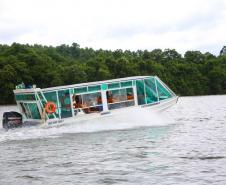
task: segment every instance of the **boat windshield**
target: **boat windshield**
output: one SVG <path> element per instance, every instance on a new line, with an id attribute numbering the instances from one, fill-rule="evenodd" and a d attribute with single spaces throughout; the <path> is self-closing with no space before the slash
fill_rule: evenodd
<path id="1" fill-rule="evenodd" d="M 164 84 L 160 80 L 160 79 L 153 77 L 149 77 L 151 78 L 148 78 L 136 80 L 136 87 L 137 91 L 138 105 L 151 104 L 153 104 L 163 100 L 168 99 L 176 95 Z"/>

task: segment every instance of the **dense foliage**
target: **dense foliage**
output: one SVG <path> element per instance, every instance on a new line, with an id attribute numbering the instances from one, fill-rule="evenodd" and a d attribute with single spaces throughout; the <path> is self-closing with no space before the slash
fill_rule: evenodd
<path id="1" fill-rule="evenodd" d="M 157 49 L 150 51 L 145 50 L 143 51 L 139 50 L 135 52 L 127 50 L 126 51 L 118 50 L 114 51 L 104 50 L 94 50 L 90 48 L 81 48 L 78 44 L 74 43 L 70 46 L 66 45 L 61 45 L 56 47 L 37 45 L 25 45 L 14 43 L 10 46 L 6 45 L 0 45 L 0 104 L 14 103 L 13 90 L 17 84 L 24 82 L 26 85 L 31 84 L 35 84 L 40 88 L 86 82 L 138 75 L 157 75 L 179 95 L 195 95 L 222 94 L 226 94 L 226 55 L 222 55 L 217 57 L 209 53 L 204 54 L 198 51 L 187 51 L 183 56 L 173 49 L 167 49 L 163 51 L 161 49 Z"/>

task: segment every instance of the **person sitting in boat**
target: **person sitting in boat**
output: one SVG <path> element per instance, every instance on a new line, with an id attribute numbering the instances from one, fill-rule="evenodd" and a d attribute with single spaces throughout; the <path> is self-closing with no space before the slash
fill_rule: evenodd
<path id="1" fill-rule="evenodd" d="M 87 107 L 87 105 L 85 103 L 81 106 L 86 107 L 82 109 L 84 113 L 88 114 L 91 113 L 90 107 Z"/>
<path id="2" fill-rule="evenodd" d="M 75 95 L 74 93 L 73 98 L 73 105 L 74 109 L 80 108 L 84 107 L 82 105 L 82 102 L 81 95 Z"/>
<path id="3" fill-rule="evenodd" d="M 87 113 L 85 114 L 93 113 L 97 113 L 103 110 L 103 108 L 101 104 L 102 104 L 102 100 L 101 96 L 97 96 L 92 98 L 91 97 L 84 102 L 83 103 L 83 112 Z"/>
<path id="4" fill-rule="evenodd" d="M 77 95 L 75 93 L 72 97 L 73 103 L 74 115 L 78 115 L 76 114 L 81 111 L 80 110 L 79 108 L 82 108 L 81 97 L 81 95 Z"/>
<path id="5" fill-rule="evenodd" d="M 101 96 L 98 96 L 97 98 L 97 102 L 98 106 L 100 104 L 102 104 L 102 100 Z"/>
<path id="6" fill-rule="evenodd" d="M 133 100 L 134 98 L 133 94 L 131 93 L 133 92 L 128 92 L 127 95 L 127 100 Z"/>
<path id="7" fill-rule="evenodd" d="M 106 93 L 107 99 L 107 103 L 113 103 L 113 97 L 111 93 L 109 92 L 111 91 L 107 91 Z"/>
<path id="8" fill-rule="evenodd" d="M 97 111 L 99 112 L 103 111 L 103 106 L 100 104 L 102 104 L 102 100 L 101 96 L 98 96 L 97 99 L 97 104 L 100 106 L 97 106 Z"/>

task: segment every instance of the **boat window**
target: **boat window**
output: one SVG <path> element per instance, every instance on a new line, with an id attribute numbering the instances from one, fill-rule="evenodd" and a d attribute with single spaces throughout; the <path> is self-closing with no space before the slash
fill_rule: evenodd
<path id="1" fill-rule="evenodd" d="M 54 92 L 47 92 L 43 93 L 45 97 L 48 102 L 54 102 L 56 106 L 57 107 L 56 112 L 55 114 L 58 119 L 59 117 L 59 113 L 58 104 L 56 91 L 52 91 Z M 48 115 L 50 119 L 51 119 L 55 118 L 53 114 L 50 114 Z"/>
<path id="2" fill-rule="evenodd" d="M 157 79 L 156 81 L 157 87 L 159 98 L 159 100 L 163 100 L 169 98 L 173 97 L 172 96 L 172 94 L 168 91 L 166 87 L 164 87 Z"/>
<path id="3" fill-rule="evenodd" d="M 74 90 L 74 93 L 80 94 L 78 93 L 83 93 L 87 92 L 87 87 L 83 87 L 79 88 L 75 88 Z"/>
<path id="4" fill-rule="evenodd" d="M 127 88 L 123 89 L 120 89 L 108 91 L 106 93 L 108 106 L 109 110 L 114 109 L 125 107 L 126 107 L 134 105 L 134 99 L 133 88 Z"/>
<path id="5" fill-rule="evenodd" d="M 132 86 L 132 81 L 129 81 L 125 82 L 121 82 L 121 87 L 125 87 Z"/>
<path id="6" fill-rule="evenodd" d="M 157 90 L 155 84 L 155 79 L 153 78 L 148 78 L 150 79 L 146 79 L 144 80 L 145 84 L 145 88 L 146 98 L 147 103 L 153 103 L 158 101 L 158 98 L 156 90 Z"/>
<path id="7" fill-rule="evenodd" d="M 107 91 L 107 99 L 108 103 L 114 103 L 122 101 L 126 101 L 127 100 L 126 93 L 126 89 L 119 89 L 117 90 Z"/>
<path id="8" fill-rule="evenodd" d="M 127 88 L 126 91 L 127 100 L 134 100 L 133 88 Z"/>
<path id="9" fill-rule="evenodd" d="M 110 83 L 112 84 L 108 84 L 108 89 L 110 89 L 119 88 L 120 86 L 120 84 L 118 83 Z"/>
<path id="10" fill-rule="evenodd" d="M 99 112 L 103 110 L 102 103 L 101 93 L 99 92 L 95 93 L 93 93 L 78 95 L 74 94 L 73 97 L 73 106 L 75 110 L 75 114 L 77 114 L 77 110 L 80 109 L 85 113 L 90 113 Z"/>
<path id="11" fill-rule="evenodd" d="M 20 103 L 22 110 L 22 111 L 25 115 L 27 119 L 41 119 L 40 113 L 38 107 L 36 103 Z"/>
<path id="12" fill-rule="evenodd" d="M 89 92 L 94 91 L 100 91 L 101 90 L 101 86 L 99 85 L 95 86 L 89 86 L 88 89 Z"/>
<path id="13" fill-rule="evenodd" d="M 25 104 L 23 103 L 18 104 L 20 105 L 22 111 L 22 115 L 23 113 L 26 117 L 27 118 L 31 118 L 30 112 L 29 111 L 27 107 L 28 106 L 23 105 Z"/>
<path id="14" fill-rule="evenodd" d="M 145 96 L 145 91 L 144 84 L 143 80 L 136 80 L 137 95 L 138 101 L 138 105 L 142 105 L 146 103 Z"/>
<path id="15" fill-rule="evenodd" d="M 101 98 L 101 94 L 99 91 L 98 93 L 84 94 L 82 96 L 83 106 L 86 107 L 94 106 L 102 104 Z"/>
<path id="16" fill-rule="evenodd" d="M 36 103 L 28 103 L 28 107 L 29 107 L 31 113 L 32 119 L 41 119 L 38 107 Z"/>
<path id="17" fill-rule="evenodd" d="M 61 113 L 61 118 L 73 117 L 72 116 L 72 114 L 71 103 L 69 89 L 67 90 L 62 90 L 58 91 L 59 105 L 59 109 Z"/>

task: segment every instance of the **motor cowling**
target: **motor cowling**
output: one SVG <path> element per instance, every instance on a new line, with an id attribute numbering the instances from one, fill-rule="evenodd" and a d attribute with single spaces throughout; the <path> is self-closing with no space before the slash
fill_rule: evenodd
<path id="1" fill-rule="evenodd" d="M 3 114 L 3 118 L 2 122 L 3 128 L 7 130 L 13 128 L 21 127 L 23 123 L 22 120 L 22 115 L 20 113 L 11 111 L 12 112 L 4 112 Z"/>

